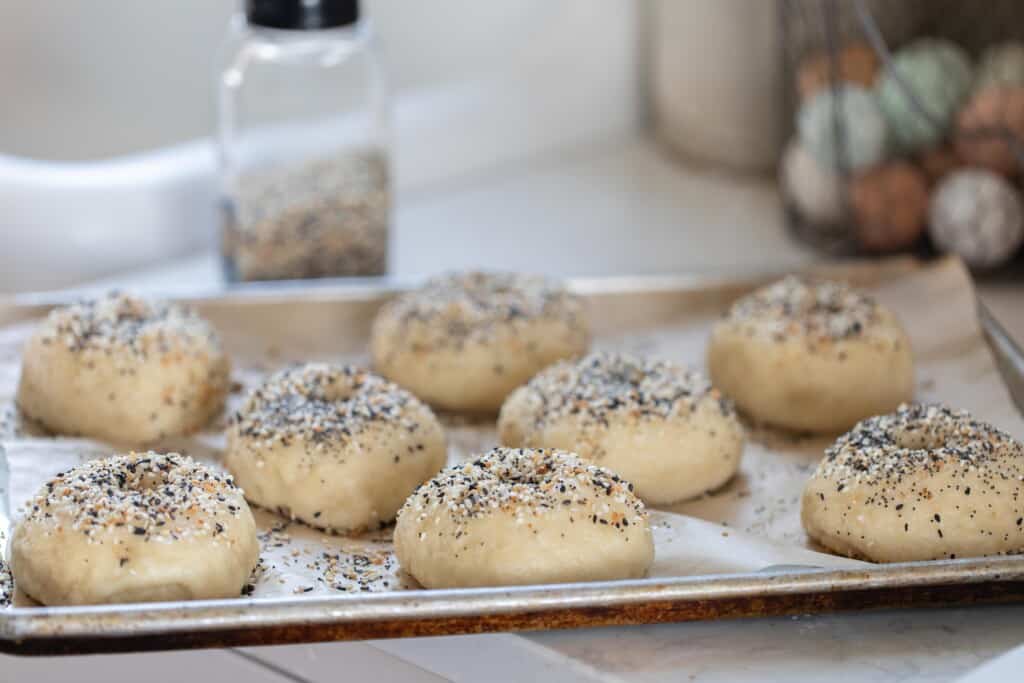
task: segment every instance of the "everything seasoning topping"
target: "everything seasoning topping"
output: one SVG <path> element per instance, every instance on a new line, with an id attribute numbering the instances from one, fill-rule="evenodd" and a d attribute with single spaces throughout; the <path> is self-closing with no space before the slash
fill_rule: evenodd
<path id="1" fill-rule="evenodd" d="M 1024 446 L 1009 435 L 987 423 L 975 420 L 965 411 L 954 411 L 940 404 L 904 404 L 894 413 L 863 420 L 826 450 L 825 457 L 814 476 L 834 482 L 838 492 L 863 484 L 881 488 L 881 493 L 868 496 L 863 502 L 902 511 L 906 504 L 930 499 L 942 490 L 928 488 L 928 477 L 941 473 L 970 473 L 982 480 L 984 487 L 996 489 L 1009 480 L 1016 483 L 1024 480 Z M 978 485 L 957 484 L 958 474 L 950 480 L 960 496 L 971 496 Z M 893 488 L 903 484 L 909 488 L 909 501 L 893 500 Z"/>
<path id="2" fill-rule="evenodd" d="M 352 150 L 297 164 L 258 170 L 240 175 L 228 208 L 223 247 L 231 269 L 240 280 L 290 279 L 332 276 L 363 276 L 384 274 L 387 261 L 389 212 L 391 204 L 387 161 L 379 150 L 368 148 Z"/>
<path id="3" fill-rule="evenodd" d="M 528 383 L 527 387 L 537 405 L 536 421 L 538 425 L 570 415 L 578 415 L 585 421 L 606 425 L 610 413 L 637 417 L 664 417 L 694 410 L 702 401 L 713 401 L 724 416 L 735 415 L 733 405 L 719 393 L 701 373 L 683 368 L 671 362 L 643 359 L 619 353 L 595 352 L 576 362 L 562 361 L 541 372 Z"/>
<path id="4" fill-rule="evenodd" d="M 417 514 L 422 519 L 439 511 L 451 516 L 458 524 L 500 513 L 513 515 L 523 523 L 557 510 L 579 513 L 578 521 L 604 525 L 621 530 L 644 521 L 647 515 L 644 505 L 633 493 L 633 486 L 606 469 L 587 464 L 574 454 L 551 449 L 520 449 L 497 448 L 467 463 L 449 467 L 418 488 L 408 500 L 399 514 Z"/>
<path id="5" fill-rule="evenodd" d="M 25 505 L 25 520 L 46 524 L 52 527 L 52 533 L 81 533 L 92 539 L 102 532 L 120 528 L 127 535 L 166 541 L 197 535 L 217 535 L 217 520 L 238 516 L 242 507 L 242 494 L 230 476 L 177 453 L 163 454 L 149 453 L 118 455 L 90 461 L 59 474 L 45 484 L 38 494 Z"/>
<path id="6" fill-rule="evenodd" d="M 574 328 L 584 326 L 582 301 L 556 281 L 539 276 L 504 273 L 467 272 L 446 274 L 431 279 L 421 288 L 398 297 L 386 307 L 383 315 L 405 326 L 419 322 L 443 321 L 443 338 L 432 341 L 439 344 L 443 342 L 458 344 L 470 339 L 488 339 L 493 332 L 495 325 L 541 318 L 565 320 Z"/>
<path id="7" fill-rule="evenodd" d="M 771 285 L 762 288 L 735 302 L 725 316 L 727 320 L 745 326 L 751 336 L 762 334 L 779 340 L 801 333 L 817 339 L 840 340 L 859 336 L 879 318 L 879 306 L 873 298 L 842 283 L 806 279 L 791 275 Z"/>
<path id="8" fill-rule="evenodd" d="M 76 352 L 88 350 L 108 353 L 128 351 L 138 357 L 146 357 L 149 353 L 190 352 L 201 353 L 220 349 L 219 339 L 211 327 L 192 310 L 181 305 L 146 300 L 119 292 L 112 292 L 98 299 L 85 301 L 52 311 L 40 331 L 42 344 L 59 343 Z"/>
<path id="9" fill-rule="evenodd" d="M 242 408 L 233 418 L 241 435 L 245 437 L 288 444 L 298 438 L 312 444 L 340 444 L 361 433 L 370 424 L 380 422 L 398 423 L 412 433 L 420 426 L 411 416 L 408 407 L 420 405 L 417 399 L 393 383 L 356 366 L 311 363 L 286 369 L 273 375 L 260 387 L 251 393 Z"/>

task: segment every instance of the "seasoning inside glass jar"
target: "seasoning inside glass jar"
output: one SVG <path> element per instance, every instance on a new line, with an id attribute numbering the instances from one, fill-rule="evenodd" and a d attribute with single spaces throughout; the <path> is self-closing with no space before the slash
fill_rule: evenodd
<path id="1" fill-rule="evenodd" d="M 369 22 L 361 14 L 358 0 L 248 0 L 245 11 L 234 18 L 228 34 L 218 81 L 218 153 L 223 214 L 221 245 L 226 276 L 233 281 L 376 276 L 387 272 L 390 211 L 388 109 L 383 70 Z"/>

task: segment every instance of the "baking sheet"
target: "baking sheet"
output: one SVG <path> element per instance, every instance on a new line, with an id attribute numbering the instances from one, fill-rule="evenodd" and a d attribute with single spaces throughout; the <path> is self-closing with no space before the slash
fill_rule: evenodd
<path id="1" fill-rule="evenodd" d="M 652 512 L 657 556 L 650 577 L 660 579 L 814 568 L 870 571 L 872 565 L 826 554 L 811 546 L 799 525 L 799 494 L 828 441 L 748 426 L 749 439 L 740 473 L 722 489 L 669 509 Z M 830 273 L 864 285 L 899 313 L 908 328 L 918 361 L 918 397 L 927 400 L 942 400 L 969 410 L 1021 438 L 1024 422 L 1014 409 L 978 326 L 970 278 L 958 261 L 948 260 L 922 267 L 907 261 L 827 268 Z M 317 288 L 301 292 L 264 290 L 244 295 L 227 295 L 194 302 L 219 330 L 235 360 L 237 387 L 230 400 L 233 405 L 267 373 L 293 360 L 330 359 L 366 363 L 365 346 L 372 315 L 389 293 L 369 290 L 354 292 Z M 702 367 L 704 344 L 711 324 L 732 299 L 748 290 L 757 281 L 692 282 L 679 278 L 585 280 L 574 284 L 590 301 L 598 348 L 622 349 Z M 240 605 L 283 598 L 307 599 L 320 610 L 323 597 L 395 591 L 417 587 L 391 555 L 388 529 L 355 538 L 331 536 L 258 510 L 263 561 Z M 50 438 L 18 415 L 12 403 L 17 380 L 20 348 L 45 306 L 0 310 L 0 374 L 0 438 L 10 466 L 9 496 L 15 510 L 48 476 L 88 458 L 119 450 L 111 445 L 76 439 Z M 452 462 L 495 445 L 494 425 L 445 416 Z M 192 438 L 166 440 L 157 450 L 176 450 L 216 463 L 223 443 L 222 420 L 206 432 Z M 8 614 L 57 613 L 32 606 L 31 601 L 19 594 Z"/>

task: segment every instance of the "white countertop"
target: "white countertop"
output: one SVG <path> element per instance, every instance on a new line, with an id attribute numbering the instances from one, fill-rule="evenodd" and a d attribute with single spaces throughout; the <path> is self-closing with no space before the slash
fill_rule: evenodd
<path id="1" fill-rule="evenodd" d="M 182 680 L 333 681 L 372 677 L 379 680 L 757 681 L 780 680 L 795 682 L 840 678 L 848 683 L 951 681 L 1024 642 L 1024 606 L 937 610 L 920 610 L 547 632 L 520 636 L 508 634 L 212 651 L 43 659 L 0 658 L 0 681 L 178 681 Z M 625 139 L 401 197 L 397 215 L 393 269 L 402 276 L 420 276 L 450 267 L 499 267 L 576 275 L 789 268 L 813 258 L 814 253 L 790 241 L 782 225 L 778 200 L 770 182 L 755 179 L 735 180 L 717 173 L 683 170 L 642 141 Z M 218 282 L 217 260 L 210 254 L 102 282 L 177 294 L 207 288 Z M 1024 340 L 1024 279 L 982 282 L 981 294 L 1010 332 Z M 971 683 L 1000 680 L 1020 667 L 1005 661 L 975 673 Z"/>

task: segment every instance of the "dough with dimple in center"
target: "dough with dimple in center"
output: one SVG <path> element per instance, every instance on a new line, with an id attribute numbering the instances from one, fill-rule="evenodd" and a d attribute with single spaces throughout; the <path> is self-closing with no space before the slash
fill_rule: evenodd
<path id="1" fill-rule="evenodd" d="M 400 296 L 382 309 L 373 324 L 371 347 L 374 369 L 435 407 L 458 412 L 495 413 L 508 394 L 546 366 L 559 360 L 584 354 L 590 341 L 583 302 L 556 282 L 541 277 L 506 273 L 469 272 L 432 278 L 420 289 Z"/>
<path id="2" fill-rule="evenodd" d="M 639 578 L 645 575 L 654 559 L 654 548 L 646 511 L 628 483 L 606 470 L 585 463 L 574 454 L 561 451 L 499 448 L 464 464 L 449 467 L 419 488 L 400 510 L 394 536 L 396 554 L 402 567 L 426 588 L 448 588 L 572 582 Z"/>
<path id="3" fill-rule="evenodd" d="M 239 597 L 257 563 L 259 550 L 253 517 L 239 489 L 229 477 L 182 455 L 148 453 L 116 456 L 91 461 L 56 476 L 28 503 L 26 516 L 17 522 L 12 538 L 12 565 L 16 585 L 26 594 L 46 605 L 74 605 Z"/>
<path id="4" fill-rule="evenodd" d="M 502 408 L 498 424 L 500 440 L 505 446 L 558 448 L 577 452 L 583 457 L 613 471 L 634 484 L 640 497 L 649 505 L 667 504 L 699 495 L 726 483 L 738 469 L 744 442 L 743 430 L 730 403 L 699 373 L 662 361 L 653 361 L 615 353 L 593 353 L 574 363 L 564 361 L 547 369 L 511 395 Z"/>
<path id="5" fill-rule="evenodd" d="M 1021 443 L 990 425 L 939 405 L 904 405 L 895 413 L 865 420 L 831 446 L 805 488 L 802 501 L 802 522 L 810 538 L 840 554 L 881 562 L 917 561 L 1021 553 L 1024 549 L 1024 450 Z"/>
<path id="6" fill-rule="evenodd" d="M 708 348 L 708 365 L 712 383 L 756 421 L 794 430 L 833 433 L 848 429 L 861 419 L 892 410 L 914 396 L 913 360 L 909 339 L 895 314 L 866 295 L 839 283 L 810 280 L 790 276 L 737 301 L 713 329 Z"/>
<path id="7" fill-rule="evenodd" d="M 250 395 L 229 426 L 224 465 L 232 472 L 251 502 L 323 529 L 351 531 L 377 527 L 394 519 L 395 513 L 415 487 L 436 473 L 446 462 L 446 445 L 443 430 L 430 409 L 408 392 L 374 374 L 354 366 L 312 363 L 278 372 Z"/>
<path id="8" fill-rule="evenodd" d="M 53 311 L 32 335 L 24 348 L 17 402 L 22 411 L 58 434 L 89 436 L 121 444 L 145 444 L 164 437 L 194 432 L 206 425 L 223 407 L 229 384 L 230 364 L 212 327 L 188 308 L 115 293 L 104 297 Z"/>

